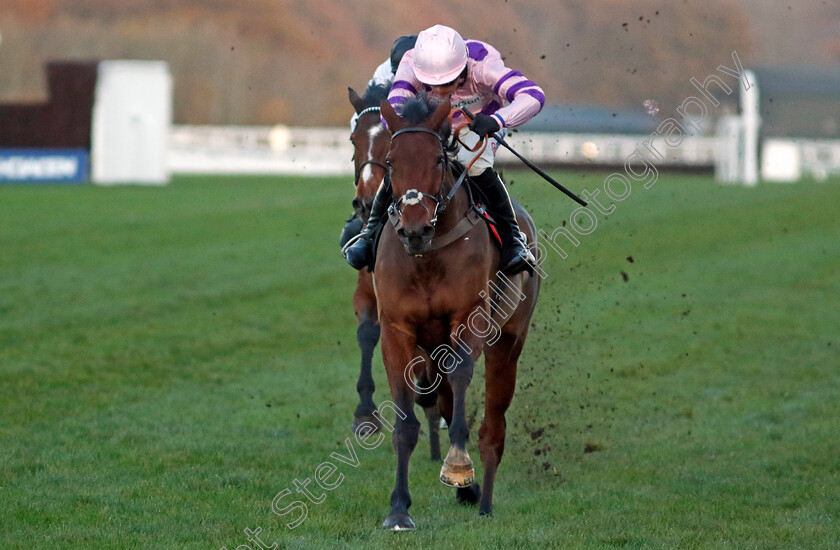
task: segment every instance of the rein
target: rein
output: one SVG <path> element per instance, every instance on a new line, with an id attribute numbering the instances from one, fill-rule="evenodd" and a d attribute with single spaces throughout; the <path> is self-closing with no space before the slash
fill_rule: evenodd
<path id="1" fill-rule="evenodd" d="M 489 142 L 488 138 L 486 137 L 476 143 L 474 147 L 467 146 L 460 138 L 460 134 L 467 125 L 463 124 L 457 128 L 454 135 L 454 139 L 462 146 L 466 149 L 472 152 L 478 151 L 474 157 L 465 168 L 450 191 L 445 198 L 445 201 L 442 210 L 445 210 L 446 206 L 457 191 L 460 186 L 463 182 L 469 170 L 476 161 L 484 152 Z M 455 109 L 450 113 L 450 117 L 456 112 L 460 111 L 466 113 L 465 109 Z"/>

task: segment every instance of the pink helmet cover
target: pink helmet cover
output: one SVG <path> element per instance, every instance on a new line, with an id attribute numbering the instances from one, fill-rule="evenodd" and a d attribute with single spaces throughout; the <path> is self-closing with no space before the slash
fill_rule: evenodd
<path id="1" fill-rule="evenodd" d="M 448 83 L 457 78 L 466 65 L 468 57 L 467 47 L 463 39 L 458 32 L 451 28 L 441 25 L 436 25 L 418 33 L 413 55 L 415 76 L 418 80 L 429 85 L 439 85 Z"/>

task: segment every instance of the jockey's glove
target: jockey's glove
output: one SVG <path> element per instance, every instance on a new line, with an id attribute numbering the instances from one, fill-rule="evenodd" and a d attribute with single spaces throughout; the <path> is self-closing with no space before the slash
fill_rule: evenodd
<path id="1" fill-rule="evenodd" d="M 498 121 L 495 117 L 483 114 L 477 114 L 469 125 L 469 129 L 477 134 L 481 139 L 488 135 L 499 131 L 501 127 Z"/>

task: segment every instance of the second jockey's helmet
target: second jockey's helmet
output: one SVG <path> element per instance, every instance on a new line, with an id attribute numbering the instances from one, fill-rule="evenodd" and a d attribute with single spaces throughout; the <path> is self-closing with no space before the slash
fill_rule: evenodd
<path id="1" fill-rule="evenodd" d="M 436 25 L 419 33 L 414 49 L 414 69 L 415 75 L 419 81 L 429 85 L 440 85 L 448 83 L 456 79 L 466 66 L 468 55 L 466 44 L 458 32 L 451 28 L 441 25 Z"/>
<path id="2" fill-rule="evenodd" d="M 417 35 L 405 35 L 407 36 L 402 36 L 396 39 L 393 44 L 391 50 L 390 59 L 392 74 L 396 73 L 398 67 L 405 52 L 415 47 L 415 44 L 417 39 Z"/>

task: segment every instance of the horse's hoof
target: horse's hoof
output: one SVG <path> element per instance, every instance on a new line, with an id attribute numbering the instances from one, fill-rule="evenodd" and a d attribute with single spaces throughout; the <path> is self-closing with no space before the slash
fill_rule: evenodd
<path id="1" fill-rule="evenodd" d="M 375 415 L 363 415 L 361 416 L 354 416 L 354 419 L 352 429 L 354 433 L 359 432 L 359 436 L 365 436 L 369 434 L 378 433 L 381 429 L 381 423 Z"/>
<path id="2" fill-rule="evenodd" d="M 447 486 L 456 487 L 468 487 L 473 483 L 475 474 L 471 459 L 466 451 L 455 447 L 451 447 L 445 459 L 440 472 L 440 481 Z"/>
<path id="3" fill-rule="evenodd" d="M 464 505 L 474 505 L 478 503 L 480 499 L 481 493 L 480 484 L 474 483 L 467 487 L 459 487 L 456 491 L 456 499 L 459 504 Z"/>
<path id="4" fill-rule="evenodd" d="M 407 513 L 399 512 L 392 512 L 383 523 L 383 527 L 393 531 L 412 531 L 416 529 L 415 525 L 411 517 Z"/>

